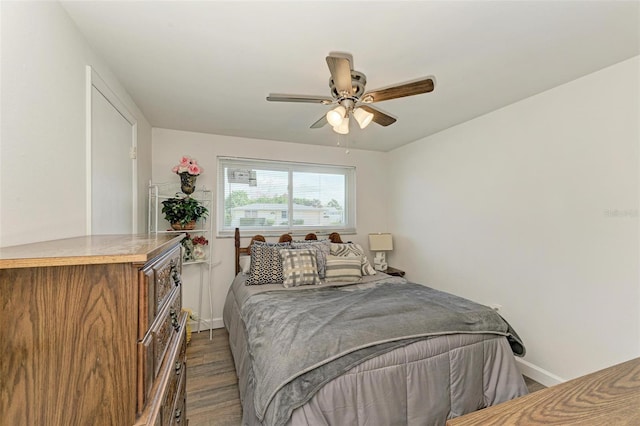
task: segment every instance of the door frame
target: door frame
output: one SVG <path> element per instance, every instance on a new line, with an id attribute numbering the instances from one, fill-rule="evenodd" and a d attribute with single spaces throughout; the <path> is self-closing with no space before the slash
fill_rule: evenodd
<path id="1" fill-rule="evenodd" d="M 86 216 L 85 229 L 86 235 L 92 235 L 92 202 L 93 198 L 92 187 L 92 91 L 93 87 L 102 94 L 105 98 L 122 116 L 131 126 L 131 147 L 130 156 L 132 164 L 132 234 L 138 233 L 138 221 L 137 158 L 137 121 L 135 117 L 128 109 L 125 105 L 100 76 L 90 65 L 86 65 L 86 132 L 85 136 L 86 140 L 86 154 L 85 158 L 86 170 Z"/>

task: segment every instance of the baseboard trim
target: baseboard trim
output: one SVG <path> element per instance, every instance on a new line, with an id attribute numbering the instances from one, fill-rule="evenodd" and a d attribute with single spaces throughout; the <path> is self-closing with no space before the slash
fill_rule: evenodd
<path id="1" fill-rule="evenodd" d="M 516 361 L 520 370 L 522 374 L 530 378 L 547 387 L 556 385 L 565 382 L 566 380 L 547 371 L 543 369 L 538 366 L 524 360 L 520 358 L 516 358 Z"/>
<path id="2" fill-rule="evenodd" d="M 200 331 L 205 330 L 213 329 L 224 328 L 224 324 L 222 318 L 216 318 L 212 319 L 200 319 Z M 198 320 L 194 321 L 190 321 L 191 327 L 193 331 L 198 331 Z"/>

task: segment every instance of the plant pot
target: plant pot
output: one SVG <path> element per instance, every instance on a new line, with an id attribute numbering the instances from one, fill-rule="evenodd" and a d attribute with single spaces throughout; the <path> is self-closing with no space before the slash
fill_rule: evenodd
<path id="1" fill-rule="evenodd" d="M 196 221 L 194 220 L 189 222 L 185 224 L 179 223 L 181 222 L 172 223 L 171 226 L 174 230 L 191 230 L 195 229 L 196 225 Z"/>
<path id="2" fill-rule="evenodd" d="M 197 175 L 192 175 L 187 172 L 179 173 L 181 183 L 181 189 L 184 194 L 192 194 L 195 190 L 195 186 Z"/>

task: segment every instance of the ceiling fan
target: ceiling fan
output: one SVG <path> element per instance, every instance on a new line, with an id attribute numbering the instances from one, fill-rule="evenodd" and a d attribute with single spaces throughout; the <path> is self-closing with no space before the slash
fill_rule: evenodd
<path id="1" fill-rule="evenodd" d="M 430 92 L 434 90 L 434 76 L 427 77 L 371 91 L 365 91 L 366 83 L 366 77 L 363 73 L 353 70 L 353 60 L 351 54 L 340 52 L 332 52 L 325 58 L 331 74 L 329 82 L 332 97 L 324 96 L 314 96 L 283 94 L 269 94 L 266 101 L 289 102 L 318 103 L 325 105 L 339 104 L 336 108 L 332 109 L 309 127 L 314 128 L 320 128 L 329 123 L 335 132 L 342 134 L 349 134 L 349 117 L 353 116 L 362 130 L 373 121 L 382 126 L 388 126 L 396 122 L 396 118 L 369 105 L 372 103 L 421 94 Z"/>

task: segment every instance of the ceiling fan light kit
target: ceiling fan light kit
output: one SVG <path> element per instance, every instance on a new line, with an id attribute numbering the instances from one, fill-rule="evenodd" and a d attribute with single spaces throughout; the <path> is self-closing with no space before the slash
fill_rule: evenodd
<path id="1" fill-rule="evenodd" d="M 312 124 L 310 128 L 321 128 L 328 122 L 336 133 L 343 134 L 349 134 L 349 115 L 352 114 L 361 129 L 366 128 L 372 121 L 382 126 L 388 126 L 396 122 L 396 118 L 370 105 L 372 103 L 431 92 L 435 89 L 433 77 L 424 77 L 410 82 L 397 84 L 386 88 L 365 92 L 366 82 L 366 77 L 363 73 L 353 70 L 353 62 L 351 54 L 340 52 L 332 52 L 325 58 L 331 74 L 329 82 L 332 97 L 279 94 L 269 94 L 266 101 L 319 103 L 323 105 L 339 104 Z"/>
<path id="2" fill-rule="evenodd" d="M 334 126 L 333 129 L 336 133 L 343 134 L 348 134 L 349 132 L 349 118 L 347 115 L 338 126 Z"/>
<path id="3" fill-rule="evenodd" d="M 339 126 L 342 122 L 346 114 L 346 108 L 341 105 L 327 112 L 326 117 L 329 124 L 333 127 Z"/>
<path id="4" fill-rule="evenodd" d="M 356 108 L 353 112 L 354 117 L 358 123 L 360 128 L 363 129 L 367 127 L 371 122 L 374 116 L 372 113 L 368 112 L 361 108 Z"/>

